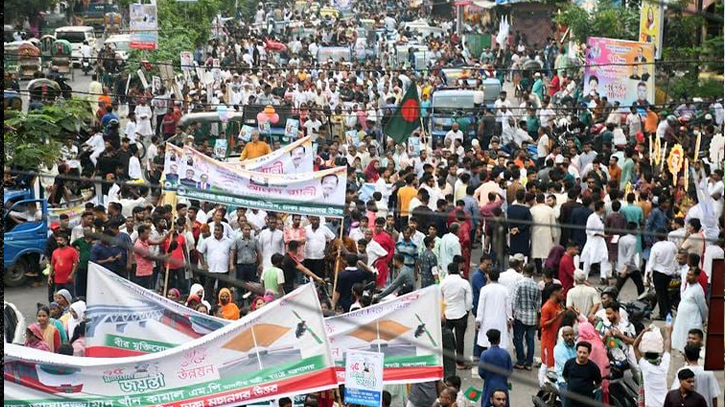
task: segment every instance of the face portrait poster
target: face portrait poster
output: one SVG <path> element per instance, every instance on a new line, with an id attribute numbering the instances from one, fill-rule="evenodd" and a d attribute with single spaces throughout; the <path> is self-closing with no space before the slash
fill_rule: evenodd
<path id="1" fill-rule="evenodd" d="M 604 38 L 588 38 L 587 45 L 586 64 L 584 82 L 584 93 L 588 95 L 594 90 L 601 96 L 606 96 L 610 103 L 617 101 L 623 106 L 629 106 L 635 103 L 645 105 L 654 103 L 655 92 L 654 71 L 654 45 L 645 43 Z"/>
<path id="2" fill-rule="evenodd" d="M 661 59 L 662 38 L 664 15 L 664 7 L 663 3 L 657 2 L 651 2 L 647 1 L 642 3 L 640 20 L 639 41 L 642 42 L 654 44 L 655 50 L 655 59 Z"/>
<path id="3" fill-rule="evenodd" d="M 130 11 L 129 26 L 131 34 L 130 48 L 135 49 L 143 49 L 154 50 L 158 48 L 158 30 L 157 11 L 156 4 L 130 4 Z"/>

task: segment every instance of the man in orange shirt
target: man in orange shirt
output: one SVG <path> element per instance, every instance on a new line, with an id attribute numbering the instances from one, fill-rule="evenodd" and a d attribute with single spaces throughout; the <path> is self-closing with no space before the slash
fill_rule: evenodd
<path id="1" fill-rule="evenodd" d="M 406 185 L 398 190 L 398 200 L 399 206 L 398 208 L 400 216 L 401 221 L 401 225 L 405 226 L 408 222 L 409 212 L 409 207 L 411 202 L 413 198 L 417 196 L 417 190 L 414 185 L 415 179 L 416 179 L 414 174 L 409 174 L 405 179 Z"/>
<path id="2" fill-rule="evenodd" d="M 240 156 L 240 160 L 252 159 L 260 157 L 270 153 L 272 151 L 269 145 L 265 141 L 260 140 L 260 136 L 259 131 L 253 129 L 251 136 L 251 141 L 246 144 Z"/>
<path id="3" fill-rule="evenodd" d="M 554 283 L 550 288 L 551 292 L 550 297 L 541 309 L 541 318 L 540 322 L 541 330 L 541 361 L 548 367 L 554 367 L 554 350 L 557 340 L 557 335 L 561 321 L 561 316 L 564 311 L 561 305 L 562 295 L 562 285 Z"/>

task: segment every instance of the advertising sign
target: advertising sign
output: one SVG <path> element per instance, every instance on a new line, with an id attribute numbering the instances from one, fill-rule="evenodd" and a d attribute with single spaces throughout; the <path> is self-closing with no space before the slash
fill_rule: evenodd
<path id="1" fill-rule="evenodd" d="M 656 1 L 646 1 L 642 3 L 640 20 L 639 41 L 653 44 L 655 49 L 655 58 L 660 59 L 661 57 L 663 25 L 664 17 L 664 3 Z"/>
<path id="2" fill-rule="evenodd" d="M 157 9 L 156 4 L 141 4 L 135 3 L 130 5 L 130 10 L 129 27 L 131 35 L 130 47 L 136 49 L 141 49 L 154 50 L 158 48 L 158 32 Z"/>
<path id="3" fill-rule="evenodd" d="M 606 96 L 610 103 L 617 101 L 623 106 L 629 106 L 635 103 L 645 105 L 654 103 L 655 92 L 654 69 L 654 44 L 603 38 L 589 38 L 587 42 L 587 51 L 584 84 L 584 93 L 588 95 L 591 91 L 595 91 L 601 96 Z"/>
<path id="4" fill-rule="evenodd" d="M 345 365 L 345 395 L 344 399 L 347 404 L 352 404 L 371 407 L 380 407 L 382 403 L 384 354 L 382 353 L 359 351 L 351 351 L 347 353 Z"/>

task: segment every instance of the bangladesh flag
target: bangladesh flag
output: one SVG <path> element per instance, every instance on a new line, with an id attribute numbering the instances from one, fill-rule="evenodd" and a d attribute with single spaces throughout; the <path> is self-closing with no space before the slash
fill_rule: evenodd
<path id="1" fill-rule="evenodd" d="M 396 142 L 401 143 L 405 141 L 412 133 L 412 132 L 420 127 L 420 105 L 417 92 L 417 88 L 415 84 L 411 83 L 402 100 L 400 105 L 394 114 L 385 126 L 384 133 L 393 138 Z"/>
<path id="2" fill-rule="evenodd" d="M 482 392 L 476 388 L 472 386 L 471 386 L 465 391 L 464 395 L 467 399 L 474 402 L 478 402 L 482 394 Z"/>

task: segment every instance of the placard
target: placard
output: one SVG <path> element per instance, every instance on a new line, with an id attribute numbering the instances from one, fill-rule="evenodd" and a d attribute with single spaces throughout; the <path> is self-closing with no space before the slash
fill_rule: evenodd
<path id="1" fill-rule="evenodd" d="M 129 27 L 131 35 L 130 48 L 135 49 L 141 49 L 154 50 L 158 48 L 158 32 L 157 9 L 156 4 L 143 4 L 135 3 L 130 5 L 130 10 Z"/>
<path id="2" fill-rule="evenodd" d="M 384 353 L 360 351 L 348 351 L 345 366 L 345 395 L 344 399 L 346 404 L 351 404 L 372 407 L 380 407 L 382 403 L 383 379 L 383 371 Z"/>

